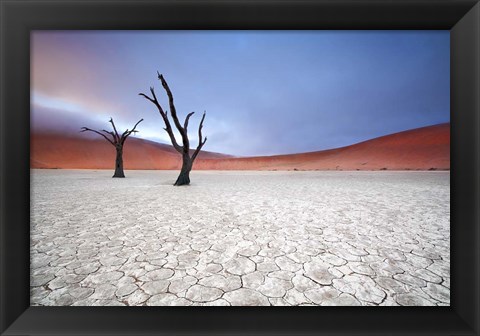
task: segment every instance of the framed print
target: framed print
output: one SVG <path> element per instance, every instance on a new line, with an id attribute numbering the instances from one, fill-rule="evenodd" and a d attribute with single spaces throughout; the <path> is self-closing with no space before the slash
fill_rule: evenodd
<path id="1" fill-rule="evenodd" d="M 306 2 L 130 1 L 2 1 L 1 226 L 1 334 L 347 334 L 370 333 L 476 335 L 479 331 L 478 167 L 480 6 L 477 1 Z"/>

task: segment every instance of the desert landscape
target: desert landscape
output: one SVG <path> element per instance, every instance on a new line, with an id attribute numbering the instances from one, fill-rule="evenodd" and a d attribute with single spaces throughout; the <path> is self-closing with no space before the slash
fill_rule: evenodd
<path id="1" fill-rule="evenodd" d="M 31 176 L 30 305 L 37 306 L 450 306 L 450 31 L 241 31 L 44 31 L 31 32 L 30 160 Z"/>

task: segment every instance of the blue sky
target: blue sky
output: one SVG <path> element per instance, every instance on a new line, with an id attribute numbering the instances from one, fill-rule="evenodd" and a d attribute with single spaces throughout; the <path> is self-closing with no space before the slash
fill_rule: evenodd
<path id="1" fill-rule="evenodd" d="M 128 128 L 141 118 L 145 119 L 136 136 L 169 144 L 160 115 L 152 104 L 137 94 L 154 86 L 161 104 L 168 110 L 166 95 L 156 77 L 157 70 L 164 75 L 173 92 L 181 121 L 191 110 L 196 112 L 190 122 L 191 142 L 194 147 L 197 142 L 196 128 L 204 109 L 207 113 L 203 132 L 209 138 L 203 150 L 239 155 L 269 155 L 313 151 L 340 147 L 399 131 L 450 121 L 449 31 L 69 31 L 38 31 L 32 33 L 31 62 L 32 128 L 61 130 L 73 133 L 83 126 L 106 128 L 111 115 L 122 130 Z"/>

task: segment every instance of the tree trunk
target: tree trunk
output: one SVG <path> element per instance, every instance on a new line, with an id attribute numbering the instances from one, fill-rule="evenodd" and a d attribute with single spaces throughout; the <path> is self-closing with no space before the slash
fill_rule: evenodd
<path id="1" fill-rule="evenodd" d="M 123 178 L 125 177 L 123 169 L 123 146 L 117 146 L 116 149 L 116 157 L 115 172 L 113 176 L 114 177 Z"/>
<path id="2" fill-rule="evenodd" d="M 192 161 L 188 154 L 183 154 L 182 157 L 183 161 L 181 171 L 175 183 L 174 182 L 174 186 L 189 185 L 190 181 L 189 174 L 192 168 Z"/>

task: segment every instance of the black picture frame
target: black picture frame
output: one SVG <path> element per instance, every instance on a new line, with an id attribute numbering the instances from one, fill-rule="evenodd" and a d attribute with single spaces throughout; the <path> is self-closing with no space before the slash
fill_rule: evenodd
<path id="1" fill-rule="evenodd" d="M 0 166 L 1 209 L 0 332 L 4 335 L 82 335 L 224 334 L 295 335 L 312 334 L 479 335 L 480 306 L 479 277 L 479 240 L 480 66 L 480 4 L 475 0 L 401 0 L 379 1 L 374 0 L 300 1 L 289 0 L 255 1 L 145 1 L 123 0 L 112 1 L 0 0 L 1 46 L 1 103 L 0 126 L 1 155 Z M 451 34 L 451 292 L 451 307 L 268 307 L 29 307 L 30 175 L 29 169 L 30 57 L 30 31 L 43 29 L 298 29 L 449 29 Z"/>

